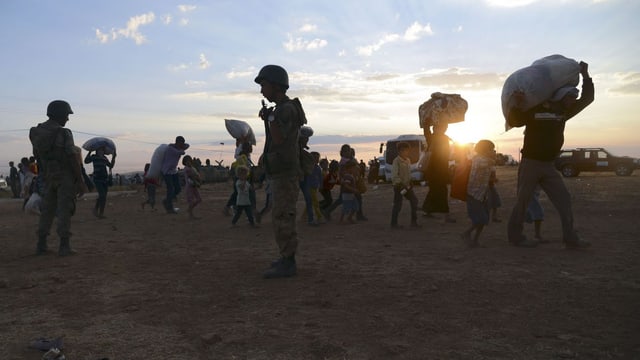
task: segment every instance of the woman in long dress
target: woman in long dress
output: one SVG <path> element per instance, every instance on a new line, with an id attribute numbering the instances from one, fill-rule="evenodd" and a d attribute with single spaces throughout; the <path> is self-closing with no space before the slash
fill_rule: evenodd
<path id="1" fill-rule="evenodd" d="M 428 183 L 429 189 L 423 204 L 423 210 L 426 217 L 433 217 L 433 213 L 445 213 L 444 222 L 456 222 L 449 214 L 448 191 L 447 183 L 449 183 L 450 175 L 449 169 L 450 147 L 450 138 L 445 134 L 449 125 L 445 122 L 439 122 L 433 126 L 433 133 L 429 127 L 425 127 L 425 137 L 431 154 L 426 171 L 426 179 Z"/>

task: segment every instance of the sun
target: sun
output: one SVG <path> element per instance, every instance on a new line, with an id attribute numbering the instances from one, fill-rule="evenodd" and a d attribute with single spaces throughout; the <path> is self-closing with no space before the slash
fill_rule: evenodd
<path id="1" fill-rule="evenodd" d="M 482 139 L 488 138 L 488 130 L 486 124 L 482 124 L 481 122 L 467 121 L 463 122 L 450 124 L 447 131 L 447 134 L 454 142 L 462 144 L 470 143 L 474 143 Z"/>

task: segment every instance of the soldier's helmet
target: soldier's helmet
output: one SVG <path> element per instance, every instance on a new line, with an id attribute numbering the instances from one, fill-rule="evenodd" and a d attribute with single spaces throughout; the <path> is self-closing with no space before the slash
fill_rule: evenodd
<path id="1" fill-rule="evenodd" d="M 68 102 L 61 100 L 55 100 L 50 102 L 47 108 L 47 116 L 50 117 L 73 114 L 73 112 Z"/>
<path id="2" fill-rule="evenodd" d="M 288 75 L 285 69 L 280 66 L 276 65 L 267 65 L 262 68 L 257 76 L 254 81 L 258 84 L 260 84 L 262 80 L 266 80 L 271 83 L 276 84 L 282 86 L 285 90 L 289 88 L 289 80 Z"/>

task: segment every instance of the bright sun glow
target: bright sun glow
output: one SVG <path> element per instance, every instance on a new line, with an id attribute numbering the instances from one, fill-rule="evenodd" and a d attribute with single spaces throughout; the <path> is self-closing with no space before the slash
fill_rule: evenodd
<path id="1" fill-rule="evenodd" d="M 463 144 L 468 143 L 474 143 L 482 139 L 490 139 L 494 137 L 490 135 L 487 126 L 479 122 L 465 121 L 465 122 L 458 123 L 449 125 L 447 132 L 447 134 L 454 142 Z"/>

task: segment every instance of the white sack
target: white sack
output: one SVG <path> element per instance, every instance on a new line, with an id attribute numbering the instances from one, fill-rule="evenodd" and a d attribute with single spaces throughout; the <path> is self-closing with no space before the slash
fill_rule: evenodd
<path id="1" fill-rule="evenodd" d="M 105 147 L 105 154 L 109 155 L 115 153 L 116 149 L 115 143 L 111 139 L 104 137 L 95 137 L 86 141 L 82 146 L 82 148 L 88 151 L 94 151 L 101 147 Z"/>
<path id="2" fill-rule="evenodd" d="M 503 115 L 506 119 L 510 110 L 516 105 L 513 102 L 512 96 L 515 91 L 520 91 L 524 92 L 524 102 L 519 110 L 526 111 L 550 99 L 555 91 L 560 88 L 566 86 L 577 86 L 579 82 L 580 65 L 577 61 L 565 57 L 561 55 L 551 55 L 534 61 L 532 65 L 518 70 L 511 74 L 506 80 L 503 86 L 501 98 Z M 508 131 L 509 127 L 505 122 L 505 127 Z"/>
<path id="3" fill-rule="evenodd" d="M 225 119 L 225 126 L 227 130 L 232 137 L 236 139 L 242 139 L 247 138 L 252 145 L 256 145 L 256 140 L 255 135 L 250 125 L 246 122 L 241 120 L 229 119 Z"/>
<path id="4" fill-rule="evenodd" d="M 168 145 L 166 144 L 161 144 L 155 149 L 150 162 L 150 166 L 147 172 L 146 178 L 159 178 L 161 174 L 162 165 Z"/>

